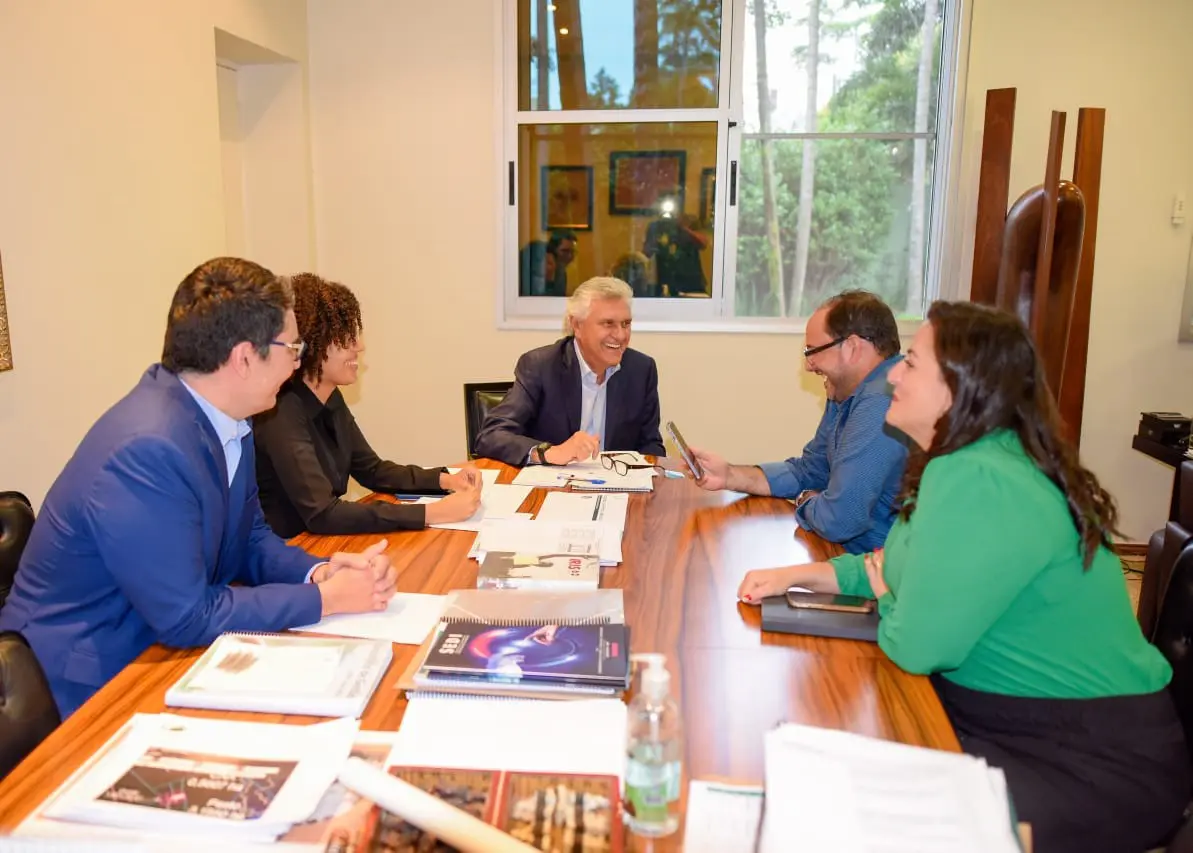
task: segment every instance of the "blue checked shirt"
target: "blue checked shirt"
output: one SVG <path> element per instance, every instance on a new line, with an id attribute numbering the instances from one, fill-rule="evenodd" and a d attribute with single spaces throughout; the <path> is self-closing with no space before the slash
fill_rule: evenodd
<path id="1" fill-rule="evenodd" d="M 896 355 L 883 361 L 862 381 L 852 395 L 842 402 L 829 401 L 813 439 L 805 446 L 801 456 L 761 465 L 773 495 L 793 499 L 806 490 L 819 491 L 796 510 L 797 523 L 830 541 L 841 544 L 849 553 L 864 553 L 882 546 L 896 515 L 895 503 L 906 461 L 908 439 L 884 423 L 891 400 L 887 373 L 903 356 Z"/>

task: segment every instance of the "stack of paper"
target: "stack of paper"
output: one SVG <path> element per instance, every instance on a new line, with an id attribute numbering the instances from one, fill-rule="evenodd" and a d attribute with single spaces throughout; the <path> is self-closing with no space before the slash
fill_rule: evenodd
<path id="1" fill-rule="evenodd" d="M 595 521 L 578 522 L 513 519 L 484 522 L 468 556 L 482 562 L 487 551 L 503 551 L 532 554 L 584 554 L 597 552 L 602 566 L 616 565 L 622 561 L 621 532 L 612 533 L 608 525 Z"/>
<path id="2" fill-rule="evenodd" d="M 574 489 L 589 491 L 638 492 L 652 491 L 654 478 L 658 472 L 652 467 L 632 467 L 622 474 L 617 471 L 610 460 L 614 459 L 632 466 L 644 466 L 649 464 L 641 453 L 627 452 L 604 452 L 594 459 L 572 462 L 564 466 L 534 465 L 524 467 L 514 479 L 512 483 L 536 487 L 555 488 L 569 486 Z"/>
<path id="3" fill-rule="evenodd" d="M 555 702 L 528 699 L 416 694 L 410 697 L 388 764 L 394 765 L 470 769 L 489 769 L 613 775 L 623 779 L 627 716 L 625 704 L 617 699 L 583 699 L 569 702 L 564 710 Z"/>
<path id="4" fill-rule="evenodd" d="M 40 813 L 49 819 L 208 839 L 212 849 L 229 841 L 272 841 L 313 814 L 350 754 L 358 730 L 355 720 L 340 720 L 309 726 L 298 726 L 137 714 L 49 800 Z"/>
<path id="5" fill-rule="evenodd" d="M 498 519 L 522 517 L 529 517 L 517 511 L 533 489 L 528 485 L 491 484 L 486 482 L 482 490 L 481 504 L 472 516 L 461 521 L 437 523 L 428 526 L 440 529 L 471 531 L 476 532 L 485 519 Z M 426 496 L 419 499 L 418 503 L 428 504 L 443 499 L 438 496 Z"/>
<path id="6" fill-rule="evenodd" d="M 864 853 L 880 850 L 886 853 L 951 853 L 964 850 L 973 853 L 1015 853 L 1019 850 L 1011 820 L 1004 774 L 978 758 L 898 744 L 843 732 L 798 725 L 783 725 L 765 735 L 766 807 L 759 850 L 768 853 L 798 849 Z"/>

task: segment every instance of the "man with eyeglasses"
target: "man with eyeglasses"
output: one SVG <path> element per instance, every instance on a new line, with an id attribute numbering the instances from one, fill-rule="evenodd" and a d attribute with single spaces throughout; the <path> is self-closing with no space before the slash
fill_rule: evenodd
<path id="1" fill-rule="evenodd" d="M 207 645 L 225 631 L 278 631 L 315 622 L 327 614 L 383 610 L 394 591 L 394 572 L 381 541 L 361 554 L 337 554 L 326 562 L 280 540 L 266 525 L 258 499 L 250 417 L 273 406 L 280 385 L 292 374 L 301 355 L 290 284 L 257 264 L 234 258 L 217 258 L 196 268 L 177 288 L 170 308 L 161 363 L 149 368 L 135 388 L 97 420 L 49 491 L 20 562 L 13 589 L 0 614 L 0 630 L 21 632 L 41 664 L 61 715 L 64 719 L 154 642 L 181 648 Z"/>
<path id="2" fill-rule="evenodd" d="M 891 400 L 887 373 L 901 358 L 897 323 L 889 307 L 873 293 L 849 290 L 829 299 L 811 316 L 806 327 L 804 357 L 806 370 L 822 377 L 828 400 L 818 429 L 799 457 L 760 465 L 731 465 L 713 452 L 692 448 L 706 475 L 697 484 L 708 490 L 723 489 L 795 499 L 797 523 L 855 554 L 881 548 L 896 514 L 895 502 L 907 457 L 906 439 L 884 423 Z"/>

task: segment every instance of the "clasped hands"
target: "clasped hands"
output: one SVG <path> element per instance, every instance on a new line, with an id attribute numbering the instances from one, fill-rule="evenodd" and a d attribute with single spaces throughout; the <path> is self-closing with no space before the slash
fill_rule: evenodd
<path id="1" fill-rule="evenodd" d="M 359 553 L 337 552 L 312 574 L 311 581 L 318 586 L 322 600 L 322 616 L 339 613 L 370 612 L 384 610 L 395 591 L 396 572 L 385 552 L 389 541 L 383 539 Z"/>

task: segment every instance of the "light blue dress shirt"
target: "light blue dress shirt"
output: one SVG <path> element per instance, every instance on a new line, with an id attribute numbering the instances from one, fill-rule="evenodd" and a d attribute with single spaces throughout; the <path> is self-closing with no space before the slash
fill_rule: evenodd
<path id="1" fill-rule="evenodd" d="M 242 456 L 242 440 L 251 433 L 251 426 L 246 419 L 236 420 L 213 405 L 179 377 L 179 381 L 200 407 L 213 427 L 222 446 L 226 463 L 229 488 L 233 481 Z M 314 571 L 329 561 L 323 560 L 315 563 L 307 574 L 304 582 L 310 582 Z M 250 476 L 256 476 L 256 472 L 251 472 Z"/>
<path id="2" fill-rule="evenodd" d="M 600 436 L 600 451 L 605 451 L 605 428 L 607 391 L 609 379 L 620 370 L 620 364 L 607 368 L 602 382 L 598 383 L 596 373 L 589 367 L 580 350 L 578 342 L 573 341 L 581 375 L 581 406 L 580 429 L 585 432 Z"/>
<path id="3" fill-rule="evenodd" d="M 222 446 L 226 462 L 228 483 L 230 487 L 238 468 L 242 453 L 242 441 L 252 431 L 248 420 L 237 420 L 218 409 L 181 379 L 181 383 L 203 411 L 214 429 Z"/>

